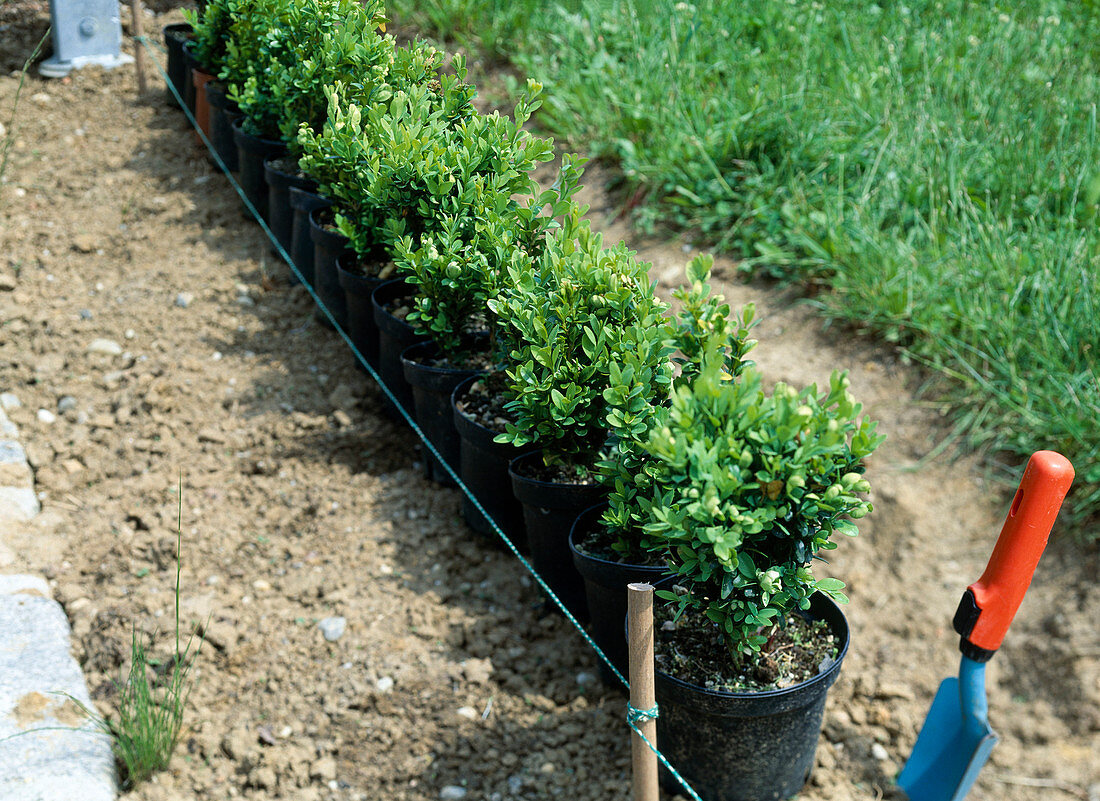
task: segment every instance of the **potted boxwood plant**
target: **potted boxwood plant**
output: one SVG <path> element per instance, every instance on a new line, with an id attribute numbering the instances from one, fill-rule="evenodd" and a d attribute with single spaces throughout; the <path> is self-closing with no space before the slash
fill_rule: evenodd
<path id="1" fill-rule="evenodd" d="M 241 11 L 233 7 L 233 0 L 212 0 L 196 13 L 189 10 L 184 12 L 194 31 L 193 40 L 184 47 L 193 61 L 194 77 L 189 73 L 187 101 L 200 126 L 210 139 L 215 151 L 230 171 L 237 170 L 237 153 L 230 125 L 237 113 L 236 104 L 227 98 L 225 82 L 219 77 L 224 69 L 233 11 Z"/>
<path id="2" fill-rule="evenodd" d="M 698 373 L 706 343 L 720 343 L 725 359 L 724 371 L 732 380 L 751 364 L 745 357 L 757 343 L 749 338 L 754 316 L 754 305 L 748 304 L 734 317 L 722 296 L 713 294 L 708 283 L 713 257 L 700 254 L 687 265 L 688 283 L 673 292 L 679 312 L 668 320 L 663 365 L 648 364 L 633 358 L 612 373 L 617 382 L 603 393 L 608 404 L 607 426 L 612 436 L 604 457 L 597 465 L 603 483 L 610 487 L 608 502 L 586 510 L 577 519 L 570 534 L 569 545 L 575 567 L 584 580 L 593 637 L 623 675 L 627 669 L 627 653 L 621 624 L 626 613 L 626 584 L 653 580 L 667 572 L 662 554 L 650 551 L 644 530 L 645 511 L 639 504 L 651 487 L 649 457 L 644 448 L 654 422 L 660 418 L 658 407 L 669 405 L 668 394 L 645 402 L 654 369 L 672 367 L 673 385 L 691 382 Z M 619 684 L 601 662 L 601 675 L 611 685 Z"/>
<path id="3" fill-rule="evenodd" d="M 314 268 L 317 290 L 328 307 L 337 309 L 337 322 L 343 327 L 349 324 L 336 258 L 336 246 L 355 252 L 344 264 L 344 272 L 367 281 L 343 280 L 356 294 L 352 307 L 365 311 L 365 293 L 371 291 L 371 279 L 379 278 L 391 258 L 396 239 L 406 232 L 406 220 L 412 223 L 416 205 L 401 194 L 402 181 L 413 187 L 422 187 L 428 157 L 445 138 L 447 127 L 473 116 L 473 89 L 465 81 L 465 67 L 459 59 L 455 74 L 440 74 L 441 53 L 420 44 L 410 49 L 398 48 L 385 82 L 368 93 L 362 84 L 348 85 L 339 82 L 325 89 L 329 102 L 328 117 L 319 132 L 303 124 L 297 137 L 303 153 L 300 168 L 317 182 L 320 192 L 332 200 L 333 206 L 311 222 L 311 235 L 315 243 Z M 389 380 L 399 384 L 402 375 L 398 349 L 391 363 L 381 362 Z"/>
<path id="4" fill-rule="evenodd" d="M 490 364 L 483 374 L 467 379 L 456 386 L 451 398 L 451 408 L 455 430 L 459 440 L 459 472 L 463 481 L 473 492 L 484 510 L 522 551 L 527 549 L 522 506 L 511 492 L 502 492 L 500 487 L 510 487 L 509 463 L 525 450 L 496 437 L 506 432 L 507 421 L 515 421 L 505 409 L 508 367 L 516 342 L 511 327 L 502 323 L 488 306 L 512 273 L 530 270 L 532 260 L 541 256 L 545 250 L 547 233 L 556 229 L 575 208 L 573 197 L 580 187 L 584 160 L 568 153 L 563 159 L 558 178 L 552 187 L 531 197 L 528 202 L 507 209 L 507 225 L 489 237 L 478 236 L 478 241 L 457 256 L 459 263 L 484 265 L 492 277 L 482 294 L 486 299 L 479 311 L 488 334 Z M 463 516 L 473 530 L 486 535 L 496 535 L 487 517 L 467 497 L 463 495 Z M 430 303 L 428 292 L 421 303 Z"/>
<path id="5" fill-rule="evenodd" d="M 291 248 L 292 215 L 288 193 L 292 186 L 312 192 L 317 188 L 316 182 L 300 171 L 301 147 L 296 139 L 302 124 L 315 131 L 320 130 L 328 114 L 328 101 L 323 88 L 338 82 L 354 82 L 368 93 L 382 84 L 393 56 L 393 38 L 377 35 L 384 22 L 382 0 L 362 3 L 357 0 L 304 0 L 288 7 L 278 37 L 269 35 L 260 57 L 265 61 L 242 89 L 242 96 L 265 108 L 274 108 L 279 137 L 287 146 L 287 155 L 264 161 L 264 175 L 268 190 L 268 225 L 284 251 Z"/>
<path id="6" fill-rule="evenodd" d="M 571 610 L 586 616 L 583 585 L 572 564 L 567 541 L 571 525 L 581 511 L 599 501 L 606 493 L 596 466 L 608 440 L 606 390 L 620 383 L 620 367 L 633 361 L 655 367 L 647 373 L 635 400 L 645 405 L 666 394 L 672 371 L 660 365 L 666 348 L 664 317 L 668 305 L 656 297 L 647 269 L 622 243 L 604 249 L 601 238 L 581 218 L 584 208 L 574 207 L 559 229 L 548 235 L 543 253 L 531 263 L 515 265 L 501 293 L 488 304 L 513 342 L 507 374 L 506 431 L 496 439 L 520 447 L 535 446 L 541 450 L 516 458 L 510 468 L 514 492 L 523 505 L 528 541 L 535 566 Z"/>
<path id="7" fill-rule="evenodd" d="M 708 343 L 697 378 L 674 389 L 670 407 L 661 409 L 645 443 L 649 486 L 637 500 L 647 547 L 663 557 L 673 574 L 655 609 L 659 735 L 662 750 L 703 797 L 717 801 L 755 801 L 788 797 L 800 789 L 810 774 L 827 690 L 836 677 L 848 645 L 848 627 L 834 600 L 845 601 L 839 579 L 814 577 L 810 562 L 823 550 L 834 549 L 833 534 L 856 535 L 855 520 L 871 512 L 864 461 L 883 440 L 849 393 L 847 374 L 833 373 L 826 392 L 777 384 L 770 396 L 762 390 L 760 375 L 752 366 L 730 381 L 720 343 Z"/>
<path id="8" fill-rule="evenodd" d="M 542 200 L 529 173 L 540 163 L 552 159 L 552 143 L 531 136 L 521 127 L 536 107 L 537 84 L 519 101 L 512 119 L 495 114 L 474 117 L 457 127 L 443 129 L 430 173 L 419 163 L 412 165 L 417 178 L 403 182 L 407 188 L 425 187 L 417 206 L 419 236 L 407 234 L 398 239 L 395 257 L 398 272 L 412 288 L 412 309 L 407 319 L 416 333 L 431 339 L 431 344 L 409 348 L 402 356 L 405 377 L 412 387 L 416 418 L 449 466 L 459 467 L 459 442 L 451 406 L 451 394 L 457 384 L 473 374 L 500 367 L 508 354 L 499 352 L 500 338 L 487 303 L 504 285 L 509 267 L 517 261 L 529 258 L 528 249 L 553 217 L 539 215 L 533 205 Z M 433 456 L 425 460 L 432 478 L 451 484 L 443 466 Z M 514 198 L 524 194 L 534 199 L 523 205 Z"/>
<path id="9" fill-rule="evenodd" d="M 291 252 L 296 266 L 310 284 L 314 284 L 315 254 L 314 234 L 322 243 L 328 234 L 333 234 L 347 260 L 343 266 L 336 264 L 336 279 L 332 278 L 332 265 L 322 261 L 322 274 L 327 283 L 321 290 L 329 296 L 329 302 L 338 303 L 336 282 L 346 296 L 348 330 L 360 350 L 373 346 L 374 326 L 371 300 L 372 280 L 385 266 L 376 266 L 371 258 L 354 253 L 347 238 L 336 229 L 331 214 L 321 225 L 311 228 L 308 213 L 332 205 L 323 188 L 340 182 L 341 176 L 353 168 L 354 160 L 362 151 L 340 127 L 325 127 L 332 104 L 343 110 L 353 103 L 362 108 L 389 101 L 393 91 L 434 81 L 443 63 L 443 54 L 420 40 L 406 47 L 396 47 L 391 36 L 375 37 L 370 44 L 371 57 L 378 56 L 380 65 L 389 65 L 383 72 L 373 67 L 367 70 L 346 70 L 347 76 L 326 80 L 320 91 L 325 111 L 323 117 L 312 122 L 307 118 L 300 124 L 290 149 L 298 153 L 298 169 L 317 189 L 307 192 L 298 187 L 290 187 L 289 200 L 293 213 Z M 333 251 L 332 242 L 323 242 L 326 251 Z M 368 357 L 374 365 L 377 359 L 368 352 Z M 472 89 L 465 87 L 463 91 L 472 94 Z"/>

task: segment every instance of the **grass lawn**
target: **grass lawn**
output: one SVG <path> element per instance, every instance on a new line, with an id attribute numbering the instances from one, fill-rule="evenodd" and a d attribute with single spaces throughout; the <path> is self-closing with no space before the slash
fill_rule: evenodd
<path id="1" fill-rule="evenodd" d="M 737 256 L 745 269 L 828 286 L 818 298 L 824 312 L 872 329 L 949 378 L 944 394 L 970 446 L 1022 457 L 1041 447 L 1061 450 L 1075 463 L 1078 476 L 1064 512 L 1089 539 L 1087 519 L 1100 511 L 1100 138 L 1096 123 L 1100 88 L 1100 0 L 1057 0 L 993 3 L 962 0 L 763 2 L 640 0 L 392 0 L 395 15 L 427 34 L 508 61 L 549 89 L 537 123 L 571 148 L 616 164 L 642 229 L 687 231 L 697 244 Z"/>

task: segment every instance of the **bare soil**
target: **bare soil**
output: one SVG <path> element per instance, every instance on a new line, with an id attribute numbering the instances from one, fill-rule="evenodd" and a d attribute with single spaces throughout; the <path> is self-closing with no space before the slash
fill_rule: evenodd
<path id="1" fill-rule="evenodd" d="M 206 630 L 183 737 L 169 770 L 127 794 L 129 799 L 437 799 L 446 786 L 465 787 L 468 799 L 615 799 L 627 797 L 630 744 L 622 695 L 599 686 L 593 655 L 565 621 L 548 612 L 517 560 L 462 525 L 458 494 L 422 479 L 411 432 L 386 418 L 378 391 L 356 370 L 342 340 L 313 321 L 310 296 L 288 282 L 227 183 L 212 167 L 179 113 L 165 105 L 161 83 L 139 98 L 132 67 L 109 73 L 90 68 L 58 82 L 31 77 L 18 115 L 10 170 L 0 190 L 0 274 L 15 288 L 0 292 L 0 390 L 14 392 L 24 405 L 8 414 L 21 428 L 53 534 L 20 542 L 14 569 L 43 569 L 72 620 L 79 658 L 102 710 L 111 710 L 133 627 L 155 634 L 159 654 L 172 649 L 177 483 L 183 482 L 183 619 Z M 802 797 L 811 801 L 900 797 L 891 782 L 910 751 L 939 680 L 957 669 L 957 648 L 949 621 L 964 587 L 980 575 L 1008 505 L 1002 490 L 987 483 L 977 458 L 932 454 L 946 432 L 936 409 L 914 398 L 924 377 L 887 348 L 825 323 L 794 292 L 739 281 L 727 262 L 716 281 L 734 304 L 755 300 L 761 316 L 755 358 L 772 381 L 823 382 L 833 368 L 851 369 L 854 391 L 889 436 L 869 471 L 876 507 L 856 539 L 842 542 L 827 570 L 848 583 L 852 647 L 830 699 L 815 772 Z M 1086 798 L 1100 779 L 1100 587 L 1097 555 L 1060 536 L 1051 543 L 1006 643 L 989 667 L 990 718 L 1002 738 L 971 796 L 976 801 Z M 680 280 L 688 245 L 631 238 L 595 169 L 586 192 L 595 226 L 637 247 L 665 291 Z M 11 71 L 34 46 L 31 34 L 0 38 L 0 66 Z M 19 76 L 0 73 L 0 119 L 7 121 Z M 344 636 L 327 642 L 316 623 L 334 615 L 348 620 Z M 89 351 L 98 338 L 119 344 L 120 356 Z M 180 18 L 176 10 L 146 25 L 151 31 Z M 39 408 L 58 416 L 42 423 Z"/>

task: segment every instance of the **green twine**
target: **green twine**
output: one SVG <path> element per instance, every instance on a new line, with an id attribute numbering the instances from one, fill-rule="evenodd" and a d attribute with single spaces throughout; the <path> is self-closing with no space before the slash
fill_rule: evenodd
<path id="1" fill-rule="evenodd" d="M 655 703 L 650 709 L 638 709 L 628 702 L 627 705 L 627 720 L 629 725 L 633 728 L 638 724 L 650 721 L 655 721 L 658 717 L 658 705 Z"/>
<path id="2" fill-rule="evenodd" d="M 248 210 L 256 220 L 278 253 L 332 324 L 337 334 L 344 340 L 361 366 L 365 369 L 396 408 L 426 449 L 436 458 L 460 490 L 489 523 L 491 527 L 597 655 L 628 690 L 629 683 L 571 612 L 504 532 L 449 463 L 445 460 L 377 372 L 358 349 L 313 288 L 304 278 L 290 256 L 277 240 L 261 215 L 253 205 L 203 132 L 158 59 L 152 58 L 153 62 L 183 111 L 217 164 Z M 637 727 L 637 723 L 657 718 L 657 705 L 648 710 L 639 710 L 628 704 L 627 723 L 657 757 L 693 801 L 703 801 L 700 797 L 668 760 Z M 135 37 L 136 41 L 151 53 L 150 42 L 144 37 Z"/>

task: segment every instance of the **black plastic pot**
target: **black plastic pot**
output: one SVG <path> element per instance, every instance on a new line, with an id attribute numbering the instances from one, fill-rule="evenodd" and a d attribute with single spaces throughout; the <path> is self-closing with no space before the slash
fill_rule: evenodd
<path id="1" fill-rule="evenodd" d="M 391 314 L 389 307 L 392 301 L 408 295 L 411 289 L 403 279 L 385 282 L 375 290 L 371 299 L 375 322 L 378 329 L 378 339 L 379 353 L 377 370 L 382 381 L 396 397 L 398 402 L 411 415 L 415 412 L 412 389 L 405 379 L 401 355 L 406 348 L 426 340 L 417 335 L 412 327 L 402 319 Z M 387 397 L 386 406 L 392 414 L 400 415 Z"/>
<path id="2" fill-rule="evenodd" d="M 225 85 L 215 81 L 205 84 L 205 91 L 210 110 L 210 140 L 215 152 L 230 172 L 237 172 L 239 168 L 238 148 L 234 139 L 232 124 L 239 118 L 240 113 L 235 103 L 227 97 Z"/>
<path id="3" fill-rule="evenodd" d="M 509 489 L 510 483 L 508 468 L 511 461 L 523 452 L 511 444 L 494 442 L 497 433 L 468 417 L 459 410 L 457 404 L 467 393 L 479 376 L 471 376 L 456 386 L 452 394 L 451 403 L 455 428 L 460 440 L 459 457 L 459 470 L 461 479 L 473 492 L 486 511 L 523 553 L 528 551 L 522 506 Z M 463 518 L 474 531 L 495 538 L 495 533 L 486 518 L 464 493 L 462 499 Z"/>
<path id="4" fill-rule="evenodd" d="M 182 52 L 184 64 L 183 68 L 184 72 L 183 78 L 184 84 L 182 94 L 189 113 L 194 117 L 196 110 L 196 90 L 192 78 L 193 70 L 201 70 L 202 66 L 194 55 L 194 41 L 185 41 L 182 47 Z"/>
<path id="5" fill-rule="evenodd" d="M 167 75 L 171 86 L 166 88 L 166 98 L 170 106 L 181 108 L 172 89 L 173 87 L 180 97 L 186 99 L 187 84 L 190 80 L 190 73 L 184 53 L 184 46 L 193 34 L 193 27 L 188 23 L 176 23 L 164 27 L 162 31 L 165 46 L 167 53 Z"/>
<path id="6" fill-rule="evenodd" d="M 631 583 L 655 583 L 668 574 L 666 567 L 639 565 L 612 561 L 583 552 L 576 547 L 599 523 L 600 518 L 607 507 L 607 503 L 601 503 L 587 509 L 578 516 L 570 531 L 568 543 L 574 566 L 583 579 L 587 605 L 590 615 L 590 632 L 593 638 L 623 676 L 628 676 L 628 655 L 623 623 L 627 613 L 627 585 Z M 609 686 L 622 688 L 621 684 L 601 659 L 599 666 L 601 677 Z"/>
<path id="7" fill-rule="evenodd" d="M 439 356 L 438 346 L 432 342 L 424 342 L 409 347 L 401 355 L 405 379 L 412 388 L 415 420 L 445 462 L 457 472 L 460 466 L 460 444 L 451 406 L 451 396 L 456 386 L 465 380 L 483 372 L 478 370 L 439 367 L 426 363 Z M 454 481 L 437 458 L 429 452 L 424 452 L 425 475 L 441 485 L 454 486 Z"/>
<path id="8" fill-rule="evenodd" d="M 323 304 L 335 319 L 337 325 L 346 330 L 348 323 L 346 298 L 338 277 L 337 260 L 341 255 L 349 251 L 349 239 L 331 226 L 327 226 L 321 216 L 328 213 L 324 207 L 309 212 L 310 237 L 314 247 L 313 272 L 313 287 Z M 332 326 L 331 319 L 318 309 L 317 319 L 328 327 Z"/>
<path id="9" fill-rule="evenodd" d="M 347 332 L 353 343 L 371 366 L 377 370 L 379 349 L 378 344 L 378 329 L 374 319 L 374 314 L 371 298 L 373 291 L 388 280 L 375 277 L 368 277 L 348 268 L 353 268 L 359 257 L 353 252 L 348 251 L 340 255 L 337 260 L 337 272 L 339 285 L 343 290 L 346 301 L 347 317 Z"/>
<path id="10" fill-rule="evenodd" d="M 569 534 L 574 522 L 582 511 L 604 500 L 608 490 L 600 484 L 585 485 L 548 482 L 529 477 L 534 467 L 542 464 L 541 450 L 517 457 L 510 463 L 509 471 L 514 495 L 522 505 L 529 548 L 533 565 L 575 617 L 582 621 L 589 619 L 583 581 L 573 564 L 568 543 Z"/>
<path id="11" fill-rule="evenodd" d="M 290 187 L 295 186 L 310 192 L 317 188 L 316 182 L 295 172 L 288 172 L 274 164 L 278 159 L 267 159 L 264 163 L 265 180 L 268 186 L 268 225 L 276 240 L 283 249 L 289 255 L 292 243 L 293 225 L 293 210 L 290 205 L 289 194 Z"/>
<path id="12" fill-rule="evenodd" d="M 658 670 L 655 677 L 656 698 L 660 711 L 657 723 L 659 748 L 699 794 L 710 801 L 774 801 L 796 795 L 809 778 L 820 733 L 827 691 L 836 679 L 849 644 L 849 627 L 838 605 L 819 593 L 812 596 L 809 617 L 825 620 L 841 645 L 836 662 L 819 675 L 800 684 L 779 690 L 755 693 L 734 693 L 720 692 L 693 685 Z M 661 781 L 669 792 L 679 791 L 679 783 L 663 771 Z"/>
<path id="13" fill-rule="evenodd" d="M 248 200 L 266 222 L 268 215 L 268 189 L 264 172 L 264 160 L 271 158 L 277 158 L 287 153 L 286 145 L 280 140 L 273 140 L 251 135 L 243 131 L 242 126 L 243 119 L 235 122 L 232 127 L 234 140 L 237 146 L 239 170 L 238 181 Z"/>
<path id="14" fill-rule="evenodd" d="M 310 232 L 309 215 L 312 210 L 329 207 L 332 203 L 329 199 L 316 193 L 307 191 L 299 187 L 291 186 L 288 191 L 288 196 L 293 215 L 290 254 L 305 283 L 311 287 L 315 285 L 314 270 L 314 247 Z"/>

